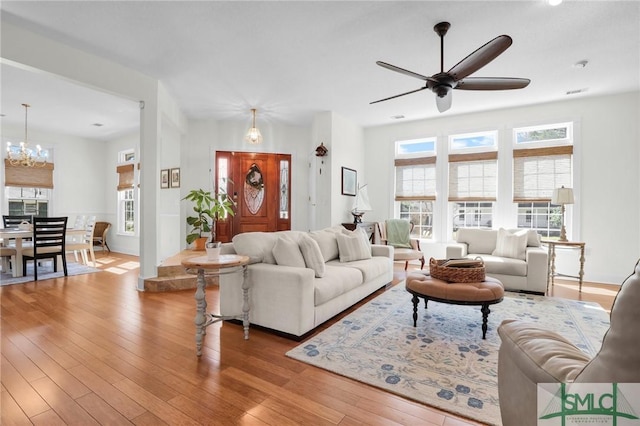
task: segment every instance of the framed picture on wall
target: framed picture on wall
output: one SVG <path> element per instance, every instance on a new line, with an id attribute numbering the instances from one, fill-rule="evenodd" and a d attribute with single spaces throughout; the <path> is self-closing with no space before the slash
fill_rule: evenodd
<path id="1" fill-rule="evenodd" d="M 161 184 L 161 188 L 164 189 L 165 188 L 169 188 L 169 169 L 164 169 L 160 171 Z"/>
<path id="2" fill-rule="evenodd" d="M 170 184 L 171 188 L 179 188 L 180 186 L 180 168 L 173 168 L 171 169 L 170 170 Z"/>
<path id="3" fill-rule="evenodd" d="M 342 195 L 354 196 L 356 195 L 357 175 L 357 171 L 346 167 L 342 167 Z"/>

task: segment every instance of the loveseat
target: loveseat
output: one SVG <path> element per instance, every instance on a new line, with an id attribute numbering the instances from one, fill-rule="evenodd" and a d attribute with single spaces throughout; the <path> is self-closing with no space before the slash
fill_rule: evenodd
<path id="1" fill-rule="evenodd" d="M 392 281 L 393 277 L 393 247 L 389 246 L 370 244 L 367 236 L 360 227 L 351 232 L 341 227 L 332 227 L 320 231 L 306 232 L 299 231 L 253 232 L 235 235 L 231 243 L 223 243 L 222 254 L 235 253 L 250 256 L 246 277 L 250 286 L 250 324 L 268 328 L 292 338 L 299 339 L 321 324 Z M 220 311 L 222 315 L 236 315 L 242 311 L 241 279 L 240 274 L 220 276 Z"/>
<path id="2" fill-rule="evenodd" d="M 544 294 L 547 287 L 548 265 L 548 251 L 541 246 L 540 236 L 533 230 L 507 230 L 502 228 L 498 230 L 471 228 L 461 228 L 457 231 L 456 243 L 448 244 L 446 248 L 446 258 L 472 258 L 481 257 L 485 265 L 486 274 L 501 281 L 506 290 L 521 291 Z"/>

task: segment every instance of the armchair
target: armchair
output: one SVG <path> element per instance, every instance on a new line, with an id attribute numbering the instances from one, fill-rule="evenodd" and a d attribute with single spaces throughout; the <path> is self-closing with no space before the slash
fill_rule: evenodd
<path id="1" fill-rule="evenodd" d="M 506 320 L 499 326 L 498 331 L 502 341 L 499 351 L 498 370 L 498 389 L 503 425 L 533 426 L 537 424 L 537 384 L 542 383 L 640 383 L 640 341 L 638 329 L 640 322 L 640 260 L 632 274 L 624 281 L 614 301 L 610 317 L 610 327 L 604 337 L 600 351 L 593 359 L 555 332 L 542 329 L 524 321 Z"/>
<path id="2" fill-rule="evenodd" d="M 420 260 L 422 269 L 424 268 L 425 260 L 424 254 L 421 252 L 419 240 L 411 237 L 411 232 L 415 224 L 403 219 L 390 219 L 383 222 L 376 223 L 381 243 L 386 245 L 390 245 L 394 247 L 394 261 L 405 261 L 405 270 L 407 270 L 409 260 Z"/>

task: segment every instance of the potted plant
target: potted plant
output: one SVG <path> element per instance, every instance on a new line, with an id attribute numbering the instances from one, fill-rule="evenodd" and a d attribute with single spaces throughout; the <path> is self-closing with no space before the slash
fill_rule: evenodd
<path id="1" fill-rule="evenodd" d="M 188 244 L 195 243 L 194 250 L 204 250 L 207 239 L 206 233 L 210 233 L 211 241 L 215 241 L 215 225 L 216 221 L 229 215 L 234 215 L 233 202 L 226 193 L 213 194 L 202 189 L 192 190 L 182 199 L 194 202 L 193 210 L 196 216 L 187 216 L 186 220 L 188 225 L 192 227 L 191 232 L 185 237 Z"/>

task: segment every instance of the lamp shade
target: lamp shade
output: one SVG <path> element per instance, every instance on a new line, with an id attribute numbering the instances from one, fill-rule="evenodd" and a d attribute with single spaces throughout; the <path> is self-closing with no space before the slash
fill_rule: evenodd
<path id="1" fill-rule="evenodd" d="M 572 188 L 567 188 L 563 187 L 554 189 L 552 196 L 551 203 L 557 205 L 565 205 L 574 203 L 574 197 Z"/>

